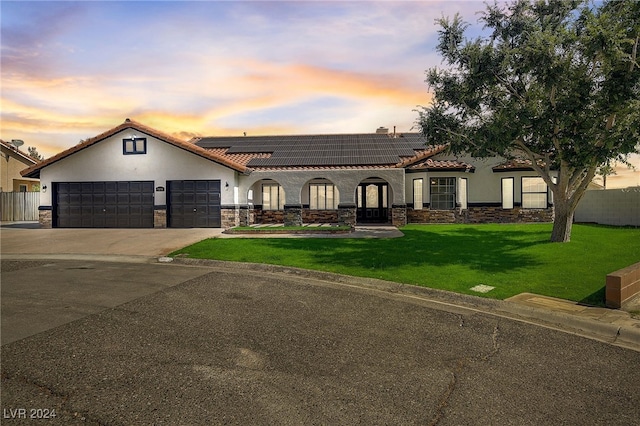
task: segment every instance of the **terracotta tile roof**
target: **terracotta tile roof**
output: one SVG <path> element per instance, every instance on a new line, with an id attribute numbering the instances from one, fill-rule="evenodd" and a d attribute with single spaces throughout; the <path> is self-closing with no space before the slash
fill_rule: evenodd
<path id="1" fill-rule="evenodd" d="M 137 131 L 148 135 L 207 159 L 241 172 L 246 172 L 246 167 L 231 160 L 193 144 L 179 139 L 127 118 L 123 123 L 92 138 L 86 140 L 41 162 L 34 165 L 26 169 L 21 172 L 22 176 L 29 177 L 38 177 L 41 169 L 65 158 L 70 155 L 89 147 L 107 138 L 127 129 L 133 129 Z"/>
<path id="2" fill-rule="evenodd" d="M 255 167 L 251 170 L 260 171 L 293 171 L 316 170 L 361 170 L 384 169 L 388 169 L 392 166 L 385 165 L 381 165 L 377 166 L 373 165 L 359 165 L 355 166 L 294 166 L 272 167 Z"/>
<path id="3" fill-rule="evenodd" d="M 491 169 L 495 172 L 518 171 L 529 171 L 533 170 L 532 161 L 528 159 L 512 159 L 505 162 L 495 166 Z"/>
<path id="4" fill-rule="evenodd" d="M 440 170 L 455 171 L 474 172 L 476 167 L 471 164 L 460 161 L 454 160 L 434 160 L 430 158 L 426 158 L 407 167 L 407 169 L 412 170 L 421 170 L 436 171 Z"/>
<path id="5" fill-rule="evenodd" d="M 229 148 L 204 148 L 208 151 L 225 158 L 229 159 L 229 160 L 241 165 L 246 166 L 248 162 L 254 158 L 269 158 L 271 155 L 271 153 L 228 153 Z"/>
<path id="6" fill-rule="evenodd" d="M 446 145 L 438 145 L 434 146 L 431 146 L 425 149 L 417 150 L 415 155 L 411 157 L 407 158 L 401 162 L 396 164 L 396 167 L 401 168 L 412 168 L 413 165 L 421 162 L 424 160 L 444 151 L 447 148 Z"/>

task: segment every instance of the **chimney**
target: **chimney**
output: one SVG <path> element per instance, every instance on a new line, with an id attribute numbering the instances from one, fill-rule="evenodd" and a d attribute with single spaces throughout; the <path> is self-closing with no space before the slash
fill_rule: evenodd
<path id="1" fill-rule="evenodd" d="M 385 127 L 380 127 L 376 130 L 376 134 L 387 134 L 389 133 L 389 129 Z"/>

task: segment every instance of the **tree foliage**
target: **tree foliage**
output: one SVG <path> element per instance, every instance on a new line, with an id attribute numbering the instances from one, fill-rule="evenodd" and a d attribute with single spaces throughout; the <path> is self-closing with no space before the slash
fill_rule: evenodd
<path id="1" fill-rule="evenodd" d="M 37 161 L 41 161 L 44 160 L 44 157 L 38 152 L 36 147 L 28 147 L 28 156 Z"/>
<path id="2" fill-rule="evenodd" d="M 640 31 L 640 2 L 629 0 L 607 1 L 599 6 L 578 0 L 540 1 L 517 0 L 507 5 L 489 4 L 479 18 L 485 27 L 486 36 L 471 41 L 464 36 L 468 25 L 457 14 L 453 19 L 443 18 L 437 21 L 440 27 L 437 49 L 443 59 L 444 67 L 428 69 L 426 80 L 434 94 L 433 104 L 419 111 L 419 126 L 432 143 L 447 143 L 453 152 L 464 152 L 480 157 L 497 155 L 509 158 L 516 156 L 527 158 L 545 180 L 554 195 L 555 217 L 552 241 L 569 241 L 575 207 L 600 166 L 639 150 L 640 132 L 640 71 L 637 57 Z M 552 169 L 559 175 L 554 181 Z"/>

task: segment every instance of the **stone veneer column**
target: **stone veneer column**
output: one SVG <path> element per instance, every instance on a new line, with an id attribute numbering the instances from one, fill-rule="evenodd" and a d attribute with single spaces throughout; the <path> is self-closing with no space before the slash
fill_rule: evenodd
<path id="1" fill-rule="evenodd" d="M 250 224 L 250 210 L 248 205 L 242 205 L 240 206 L 239 207 L 239 212 L 238 225 L 241 226 L 249 226 Z"/>
<path id="2" fill-rule="evenodd" d="M 347 203 L 343 204 L 338 204 L 338 224 L 341 226 L 348 226 L 355 227 L 356 225 L 357 208 L 356 204 Z"/>
<path id="3" fill-rule="evenodd" d="M 40 208 L 39 209 L 39 223 L 41 228 L 52 228 L 52 212 L 51 208 L 46 209 Z"/>
<path id="4" fill-rule="evenodd" d="M 234 205 L 223 205 L 221 208 L 221 228 L 228 229 L 237 226 L 239 222 L 239 215 L 238 208 Z"/>
<path id="5" fill-rule="evenodd" d="M 405 226 L 407 223 L 407 208 L 406 204 L 392 204 L 392 225 L 397 226 Z"/>
<path id="6" fill-rule="evenodd" d="M 166 228 L 167 226 L 167 219 L 166 208 L 154 208 L 154 228 Z"/>
<path id="7" fill-rule="evenodd" d="M 284 226 L 302 226 L 302 204 L 284 204 Z"/>

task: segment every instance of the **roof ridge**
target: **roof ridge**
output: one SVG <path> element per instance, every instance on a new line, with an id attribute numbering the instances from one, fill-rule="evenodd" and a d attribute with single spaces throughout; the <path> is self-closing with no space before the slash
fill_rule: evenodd
<path id="1" fill-rule="evenodd" d="M 205 149 L 196 145 L 179 139 L 169 134 L 165 133 L 133 120 L 127 118 L 124 122 L 93 137 L 87 139 L 40 162 L 21 171 L 21 175 L 27 177 L 37 173 L 43 168 L 63 159 L 72 154 L 89 147 L 128 128 L 132 128 L 175 146 L 184 149 L 202 157 L 214 161 L 241 172 L 245 172 L 247 168 L 226 158 L 215 153 L 209 152 Z"/>
<path id="2" fill-rule="evenodd" d="M 400 168 L 408 167 L 417 162 L 431 157 L 444 151 L 449 145 L 433 145 L 431 146 L 425 146 L 425 150 L 421 153 L 407 159 L 396 164 L 395 167 Z"/>

